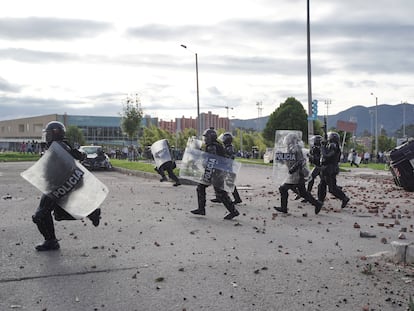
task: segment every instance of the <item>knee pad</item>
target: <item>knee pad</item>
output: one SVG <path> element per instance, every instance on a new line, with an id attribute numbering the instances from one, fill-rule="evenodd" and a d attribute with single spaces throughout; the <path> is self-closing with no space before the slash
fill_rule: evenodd
<path id="1" fill-rule="evenodd" d="M 282 184 L 279 188 L 279 192 L 282 193 L 287 193 L 289 188 L 285 185 L 287 184 Z"/>
<path id="2" fill-rule="evenodd" d="M 225 191 L 219 190 L 215 190 L 216 197 L 219 199 L 220 199 L 220 201 L 224 202 L 226 200 L 227 194 Z"/>
<path id="3" fill-rule="evenodd" d="M 32 221 L 36 224 L 40 224 L 43 220 L 45 216 L 44 210 L 38 209 L 34 214 L 33 216 L 32 214 Z"/>
<path id="4" fill-rule="evenodd" d="M 32 215 L 32 219 L 33 223 L 38 224 L 36 223 L 40 223 L 41 219 L 37 214 L 33 214 L 35 215 Z"/>

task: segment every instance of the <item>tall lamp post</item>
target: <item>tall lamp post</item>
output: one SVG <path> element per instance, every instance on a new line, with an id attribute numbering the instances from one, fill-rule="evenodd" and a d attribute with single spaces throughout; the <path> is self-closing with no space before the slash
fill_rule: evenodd
<path id="1" fill-rule="evenodd" d="M 307 0 L 307 68 L 308 90 L 308 116 L 310 117 L 312 114 L 312 93 L 311 74 L 311 56 L 310 35 L 310 7 L 309 0 Z M 314 131 L 313 126 L 313 120 L 309 118 L 308 119 L 308 138 L 312 136 Z"/>
<path id="2" fill-rule="evenodd" d="M 405 112 L 406 102 L 403 103 L 402 101 L 403 107 L 403 137 L 405 140 L 406 136 L 406 130 L 405 126 L 406 128 L 405 122 L 406 124 L 405 119 Z"/>
<path id="3" fill-rule="evenodd" d="M 371 95 L 375 97 L 376 106 L 375 107 L 375 159 L 377 159 L 378 151 L 378 98 L 375 94 L 371 92 Z"/>
<path id="4" fill-rule="evenodd" d="M 198 122 L 197 127 L 197 134 L 200 138 L 201 134 L 201 122 L 200 115 L 199 96 L 199 88 L 198 69 L 198 56 L 196 52 L 193 52 L 195 55 L 196 77 L 196 87 L 197 105 L 197 118 Z M 188 49 L 186 45 L 182 44 L 181 43 L 181 47 L 182 47 L 189 50 L 191 53 L 192 51 Z"/>
<path id="5" fill-rule="evenodd" d="M 370 120 L 370 129 L 371 147 L 372 145 L 372 140 L 374 136 L 373 118 L 374 114 L 374 110 L 369 110 Z"/>

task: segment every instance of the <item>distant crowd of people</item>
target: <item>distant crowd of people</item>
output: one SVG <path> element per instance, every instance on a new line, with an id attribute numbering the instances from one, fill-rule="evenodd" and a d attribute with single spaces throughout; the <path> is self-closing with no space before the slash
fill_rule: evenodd
<path id="1" fill-rule="evenodd" d="M 38 141 L 33 140 L 31 141 L 23 142 L 20 144 L 20 148 L 19 152 L 22 153 L 39 154 L 45 150 L 45 148 L 44 144 L 38 142 Z"/>
<path id="2" fill-rule="evenodd" d="M 386 157 L 384 152 L 380 151 L 378 152 L 376 156 L 367 151 L 361 152 L 362 153 L 355 152 L 357 151 L 353 149 L 352 148 L 350 152 L 343 152 L 342 157 L 342 162 L 345 163 L 350 162 L 352 167 L 353 165 L 357 166 L 361 163 L 363 164 L 367 164 L 372 162 L 379 163 L 386 163 L 387 161 Z"/>

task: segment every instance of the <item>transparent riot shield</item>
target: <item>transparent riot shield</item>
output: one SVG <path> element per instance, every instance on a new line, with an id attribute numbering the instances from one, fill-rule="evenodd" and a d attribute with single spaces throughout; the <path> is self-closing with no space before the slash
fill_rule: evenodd
<path id="1" fill-rule="evenodd" d="M 193 137 L 189 137 L 187 141 L 186 148 L 197 149 L 197 150 L 201 150 L 201 149 L 203 142 L 202 140 L 198 139 L 194 136 Z"/>
<path id="2" fill-rule="evenodd" d="M 302 133 L 301 131 L 289 130 L 277 130 L 275 134 L 275 143 L 273 165 L 273 180 L 278 184 L 283 184 L 288 177 L 289 165 L 288 167 L 289 161 L 294 161 L 296 156 L 288 150 L 288 145 L 287 140 L 288 136 L 293 134 L 297 136 L 301 145 Z"/>
<path id="3" fill-rule="evenodd" d="M 154 158 L 155 163 L 158 169 L 159 168 L 160 168 L 162 164 L 163 164 L 169 161 L 172 161 L 172 158 L 169 149 L 168 141 L 166 139 L 162 139 L 157 141 L 151 145 L 151 152 Z"/>
<path id="4" fill-rule="evenodd" d="M 56 201 L 57 204 L 76 219 L 84 218 L 101 205 L 108 193 L 107 187 L 77 161 L 57 142 L 53 142 L 49 148 L 39 160 L 35 164 L 25 171 L 21 173 L 21 176 L 37 188 L 43 193 Z"/>
<path id="5" fill-rule="evenodd" d="M 354 163 L 358 165 L 361 163 L 362 158 L 358 155 L 355 156 L 355 159 L 352 152 L 351 151 L 348 155 L 348 159 L 347 157 L 348 162 L 352 162 L 352 161 L 354 157 Z"/>
<path id="6" fill-rule="evenodd" d="M 213 185 L 213 186 L 228 192 L 233 192 L 237 175 L 240 169 L 241 165 L 240 163 L 236 162 L 231 159 L 212 154 L 196 149 L 186 147 L 180 167 L 180 178 L 191 180 L 195 182 L 207 185 Z"/>

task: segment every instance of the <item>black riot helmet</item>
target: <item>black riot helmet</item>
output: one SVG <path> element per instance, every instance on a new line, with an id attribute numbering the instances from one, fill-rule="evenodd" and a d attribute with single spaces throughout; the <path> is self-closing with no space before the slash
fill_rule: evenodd
<path id="1" fill-rule="evenodd" d="M 66 129 L 64 125 L 60 122 L 56 121 L 52 121 L 48 123 L 43 131 L 44 135 L 45 135 L 45 139 L 48 144 L 50 144 L 54 141 L 62 141 L 65 137 Z"/>
<path id="2" fill-rule="evenodd" d="M 210 128 L 205 130 L 203 134 L 204 138 L 206 144 L 210 144 L 215 141 L 217 140 L 217 133 L 214 128 L 215 127 L 210 127 Z"/>
<path id="3" fill-rule="evenodd" d="M 227 132 L 223 134 L 222 140 L 224 144 L 224 145 L 228 145 L 232 144 L 233 139 L 233 135 L 231 133 Z"/>
<path id="4" fill-rule="evenodd" d="M 312 137 L 314 147 L 315 146 L 321 146 L 322 139 L 323 139 L 321 135 L 316 135 Z"/>
<path id="5" fill-rule="evenodd" d="M 329 132 L 328 135 L 328 141 L 331 142 L 329 143 L 334 142 L 338 144 L 340 143 L 340 137 L 338 133 L 334 132 Z"/>

